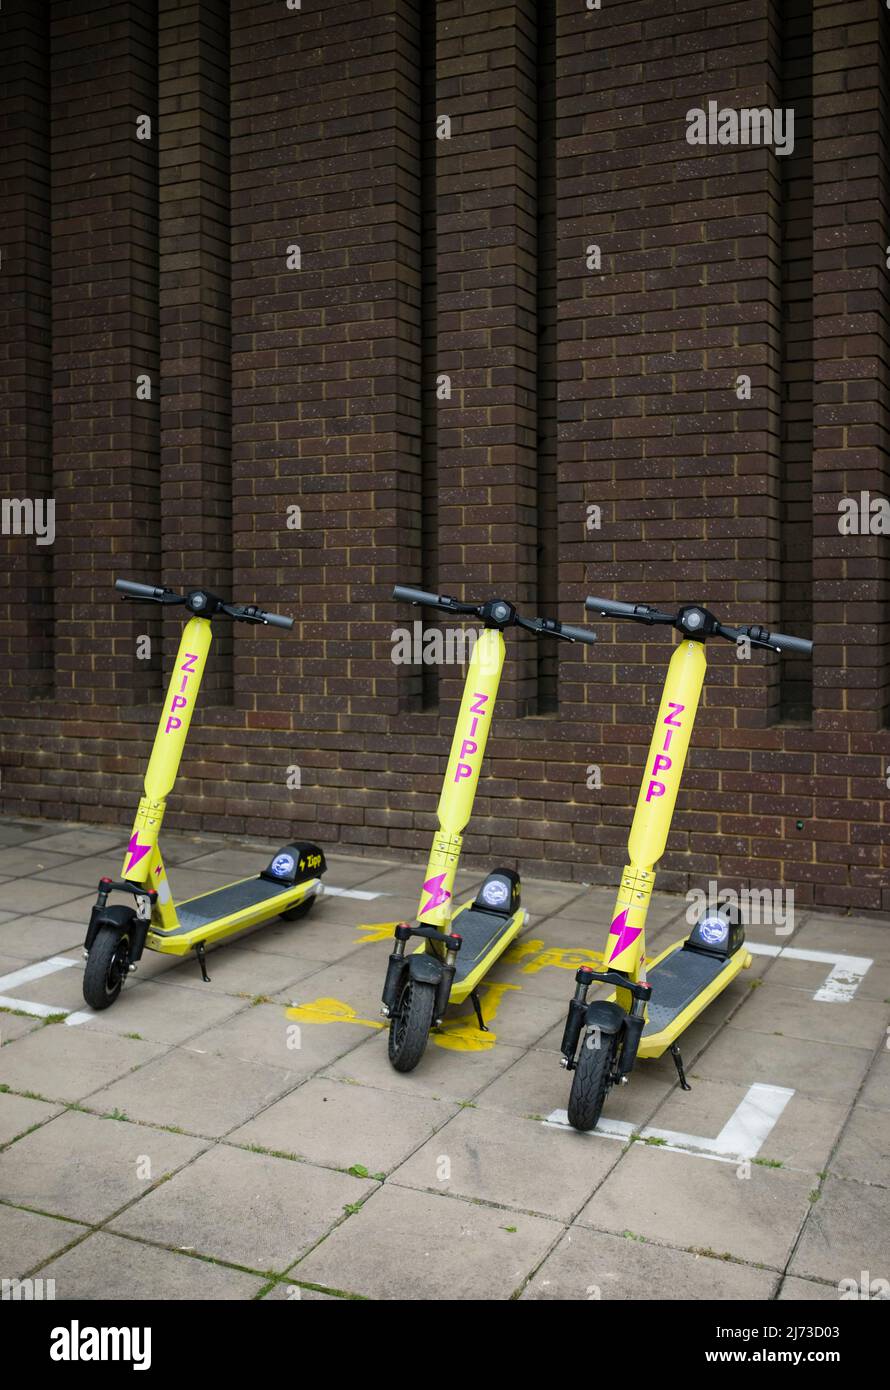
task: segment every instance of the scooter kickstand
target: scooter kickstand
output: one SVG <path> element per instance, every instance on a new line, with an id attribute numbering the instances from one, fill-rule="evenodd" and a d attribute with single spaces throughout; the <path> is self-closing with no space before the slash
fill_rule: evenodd
<path id="1" fill-rule="evenodd" d="M 477 991 L 473 990 L 470 997 L 473 1004 L 477 1020 L 478 1026 L 481 1031 L 490 1031 L 483 1021 L 481 1005 Z"/>
<path id="2" fill-rule="evenodd" d="M 685 1091 L 691 1091 L 691 1087 L 688 1083 L 686 1079 L 682 1058 L 678 1044 L 675 1042 L 670 1046 L 670 1051 L 675 1063 L 681 1087 Z"/>
<path id="3" fill-rule="evenodd" d="M 204 942 L 198 942 L 195 947 L 196 955 L 201 969 L 203 982 L 207 983 L 211 982 L 206 967 L 206 955 Z"/>

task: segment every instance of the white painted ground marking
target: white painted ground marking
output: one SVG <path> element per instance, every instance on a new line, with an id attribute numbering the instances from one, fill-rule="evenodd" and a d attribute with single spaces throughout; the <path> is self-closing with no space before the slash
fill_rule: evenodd
<path id="1" fill-rule="evenodd" d="M 370 901 L 385 896 L 389 896 L 389 894 L 378 892 L 374 892 L 363 890 L 340 888 L 323 885 L 323 896 L 330 896 L 347 897 L 366 901 Z"/>
<path id="2" fill-rule="evenodd" d="M 829 964 L 832 968 L 823 984 L 813 995 L 814 1001 L 831 1003 L 848 1002 L 852 1000 L 862 980 L 874 962 L 872 958 L 852 956 L 838 952 L 830 952 L 757 943 L 746 941 L 745 945 L 752 953 L 787 959 Z"/>
<path id="3" fill-rule="evenodd" d="M 72 1011 L 64 1007 L 49 1005 L 2 994 L 0 998 L 0 1007 L 15 1009 L 34 1017 L 46 1017 L 60 1014 L 65 1015 L 65 1025 L 74 1026 L 85 1022 L 95 1015 L 84 1011 Z M 67 968 L 76 966 L 79 961 L 65 957 L 51 957 L 0 978 L 0 990 L 15 988 Z"/>
<path id="4" fill-rule="evenodd" d="M 46 976 L 65 968 L 75 966 L 78 961 L 65 957 L 53 957 L 36 962 L 13 973 L 0 977 L 0 991 L 15 988 L 21 985 Z"/>
<path id="5" fill-rule="evenodd" d="M 716 1138 L 692 1135 L 647 1126 L 639 1132 L 641 1139 L 656 1139 L 664 1141 L 658 1147 L 673 1152 L 682 1152 L 698 1157 L 731 1163 L 755 1158 L 794 1093 L 791 1089 L 754 1082 Z M 632 1122 L 602 1119 L 591 1134 L 625 1142 L 636 1132 Z M 566 1110 L 555 1110 L 543 1123 L 555 1127 L 569 1128 Z"/>

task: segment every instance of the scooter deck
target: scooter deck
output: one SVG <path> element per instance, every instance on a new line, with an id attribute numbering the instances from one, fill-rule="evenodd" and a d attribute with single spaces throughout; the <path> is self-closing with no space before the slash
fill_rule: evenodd
<path id="1" fill-rule="evenodd" d="M 652 987 L 652 995 L 647 1008 L 647 1020 L 639 1046 L 638 1057 L 659 1057 L 741 970 L 753 962 L 750 954 L 743 945 L 727 960 L 701 952 L 682 949 L 685 943 L 682 939 L 670 947 L 658 957 L 647 970 L 647 978 Z"/>
<path id="2" fill-rule="evenodd" d="M 456 910 L 451 921 L 451 929 L 461 934 L 462 942 L 457 958 L 455 973 L 449 996 L 449 1004 L 459 1003 L 467 999 L 483 977 L 512 942 L 527 920 L 527 913 L 520 907 L 509 919 L 498 913 L 494 913 L 473 907 L 468 901 Z M 423 952 L 426 948 L 424 943 L 417 949 Z"/>
<path id="3" fill-rule="evenodd" d="M 146 946 L 162 953 L 186 956 L 199 942 L 209 945 L 270 919 L 321 891 L 321 879 L 312 879 L 287 887 L 254 875 L 176 904 L 177 927 L 167 931 L 152 926 L 146 940 Z"/>

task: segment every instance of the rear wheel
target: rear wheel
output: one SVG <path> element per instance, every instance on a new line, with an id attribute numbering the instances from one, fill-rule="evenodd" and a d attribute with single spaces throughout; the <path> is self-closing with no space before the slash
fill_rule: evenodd
<path id="1" fill-rule="evenodd" d="M 279 915 L 281 920 L 289 922 L 299 920 L 307 916 L 314 906 L 316 901 L 317 894 L 311 894 L 313 895 L 294 906 L 284 910 Z"/>
<path id="2" fill-rule="evenodd" d="M 604 1034 L 599 1029 L 592 1027 L 586 1029 L 575 1071 L 568 1106 L 568 1118 L 571 1125 L 582 1132 L 594 1129 L 599 1120 L 606 1097 L 611 1086 L 614 1062 L 619 1038 L 614 1034 Z"/>
<path id="3" fill-rule="evenodd" d="M 425 1050 L 432 1025 L 436 994 L 436 989 L 433 984 L 408 978 L 403 986 L 390 1025 L 388 1044 L 389 1061 L 398 1072 L 409 1072 L 418 1064 Z"/>
<path id="4" fill-rule="evenodd" d="M 117 999 L 128 971 L 129 959 L 129 936 L 106 926 L 98 930 L 89 951 L 83 981 L 83 994 L 86 1002 L 93 1010 L 100 1010 L 110 1007 Z"/>

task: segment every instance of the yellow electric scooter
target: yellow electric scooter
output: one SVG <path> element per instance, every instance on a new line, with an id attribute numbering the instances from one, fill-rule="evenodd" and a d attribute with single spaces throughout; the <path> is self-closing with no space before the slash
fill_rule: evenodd
<path id="1" fill-rule="evenodd" d="M 670 1048 L 682 1089 L 689 1091 L 677 1038 L 753 958 L 744 946 L 744 930 L 737 911 L 726 904 L 707 909 L 688 937 L 671 945 L 646 967 L 644 929 L 655 878 L 654 868 L 665 848 L 705 674 L 705 640 L 711 636 L 785 653 L 811 654 L 813 644 L 808 640 L 770 632 L 759 625 L 730 629 L 700 604 L 686 604 L 674 615 L 650 607 L 588 597 L 585 607 L 606 617 L 624 618 L 650 625 L 671 625 L 682 635 L 670 661 L 628 842 L 629 863 L 624 869 L 607 940 L 602 972 L 581 966 L 575 977 L 576 991 L 570 1003 L 561 1049 L 563 1066 L 574 1073 L 568 1108 L 568 1122 L 581 1131 L 595 1128 L 611 1085 L 626 1082 L 638 1057 L 658 1057 Z M 587 993 L 595 981 L 614 986 L 615 991 L 608 999 L 587 1003 Z"/>
<path id="2" fill-rule="evenodd" d="M 194 950 L 207 982 L 205 948 L 276 917 L 292 921 L 309 913 L 322 889 L 321 878 L 326 866 L 322 852 L 316 845 L 302 841 L 282 847 L 261 873 L 175 904 L 157 841 L 169 794 L 173 789 L 211 643 L 211 619 L 220 615 L 248 623 L 292 629 L 292 618 L 226 603 L 205 589 L 192 589 L 183 596 L 171 590 L 119 579 L 114 587 L 128 600 L 184 606 L 191 615 L 184 629 L 144 781 L 144 793 L 138 807 L 119 880 L 100 878 L 97 901 L 92 910 L 84 948 L 86 958 L 83 991 L 87 1004 L 99 1011 L 115 1002 L 128 972 L 135 970 L 145 948 L 181 957 Z M 108 898 L 114 891 L 133 897 L 135 905 L 108 905 Z"/>
<path id="3" fill-rule="evenodd" d="M 417 924 L 378 924 L 395 926 L 395 946 L 388 963 L 380 1013 L 390 1020 L 388 1051 L 394 1069 L 407 1073 L 417 1065 L 426 1047 L 431 1028 L 440 1024 L 448 1004 L 472 1000 L 479 1028 L 486 1031 L 476 986 L 520 931 L 527 917 L 521 906 L 520 878 L 513 869 L 497 869 L 487 876 L 474 899 L 455 909 L 453 894 L 464 829 L 470 819 L 506 652 L 503 631 L 512 625 L 537 634 L 593 644 L 595 633 L 539 618 L 525 619 L 504 599 L 492 599 L 484 603 L 468 603 L 402 586 L 395 586 L 393 598 L 481 620 L 484 628 L 473 648 L 437 811 L 438 823 L 421 892 Z M 416 951 L 406 956 L 406 945 L 412 937 L 422 938 Z"/>

